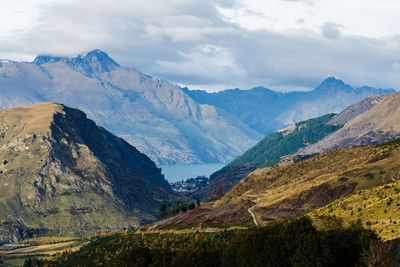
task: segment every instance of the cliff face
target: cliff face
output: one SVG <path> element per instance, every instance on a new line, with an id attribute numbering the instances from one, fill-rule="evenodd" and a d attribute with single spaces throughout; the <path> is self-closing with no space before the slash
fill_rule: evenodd
<path id="1" fill-rule="evenodd" d="M 113 135 L 86 118 L 85 114 L 79 110 L 52 103 L 40 103 L 23 107 L 7 109 L 0 112 L 0 219 L 2 223 L 0 229 L 0 240 L 18 239 L 34 232 L 48 232 L 52 234 L 73 235 L 87 234 L 104 230 L 113 230 L 134 227 L 157 218 L 159 206 L 164 202 L 174 202 L 176 198 L 160 171 L 152 161 L 122 139 Z"/>

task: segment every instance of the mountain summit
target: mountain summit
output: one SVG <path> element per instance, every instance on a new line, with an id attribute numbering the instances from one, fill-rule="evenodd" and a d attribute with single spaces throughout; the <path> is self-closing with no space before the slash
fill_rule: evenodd
<path id="1" fill-rule="evenodd" d="M 96 50 L 91 51 L 82 55 L 78 55 L 77 57 L 55 57 L 47 55 L 41 55 L 36 57 L 33 62 L 35 64 L 40 65 L 48 63 L 63 62 L 76 69 L 82 69 L 85 73 L 90 74 L 98 73 L 107 72 L 114 70 L 120 66 L 118 63 L 108 56 L 108 54 L 100 50 L 96 49 Z"/>
<path id="2" fill-rule="evenodd" d="M 176 198 L 160 170 L 148 157 L 142 154 L 122 139 L 113 135 L 86 118 L 85 114 L 79 110 L 53 103 L 41 103 L 22 107 L 6 109 L 0 112 L 0 221 L 5 222 L 0 225 L 0 241 L 15 241 L 22 238 L 23 229 L 30 229 L 54 235 L 77 235 L 88 234 L 104 230 L 115 230 L 139 226 L 141 224 L 158 218 L 159 206 Z"/>
<path id="3" fill-rule="evenodd" d="M 334 77 L 330 77 L 326 79 L 313 91 L 322 91 L 327 90 L 327 91 L 331 90 L 338 91 L 345 91 L 350 92 L 354 90 L 356 90 L 350 86 L 351 85 L 346 84 L 341 80 Z"/>

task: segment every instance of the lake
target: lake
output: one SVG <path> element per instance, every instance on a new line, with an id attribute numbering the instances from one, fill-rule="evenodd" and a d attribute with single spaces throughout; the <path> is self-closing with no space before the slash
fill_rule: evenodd
<path id="1" fill-rule="evenodd" d="M 214 164 L 202 164 L 180 165 L 160 165 L 161 170 L 168 182 L 174 182 L 188 179 L 189 178 L 193 178 L 199 176 L 204 176 L 209 177 L 211 174 L 225 166 L 226 164 L 218 163 Z"/>

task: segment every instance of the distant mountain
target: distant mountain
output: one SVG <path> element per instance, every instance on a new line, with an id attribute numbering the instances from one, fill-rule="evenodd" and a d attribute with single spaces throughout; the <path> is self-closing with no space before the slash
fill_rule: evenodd
<path id="1" fill-rule="evenodd" d="M 158 163 L 166 164 L 183 163 L 205 163 L 225 162 L 229 161 L 256 143 L 263 136 L 248 127 L 241 121 L 222 109 L 206 104 L 200 104 L 187 95 L 180 87 L 165 81 L 153 78 L 134 69 L 122 67 L 105 53 L 97 49 L 88 53 L 74 57 L 56 57 L 43 55 L 38 57 L 31 63 L 16 62 L 3 60 L 0 66 L 0 108 L 4 108 L 48 101 L 62 103 L 82 110 L 98 124 L 110 130 L 115 134 L 122 137 Z"/>
<path id="2" fill-rule="evenodd" d="M 158 218 L 159 207 L 165 202 L 170 203 L 178 200 L 159 169 L 149 158 L 122 139 L 113 135 L 86 118 L 84 112 L 61 105 L 52 103 L 41 103 L 22 107 L 8 109 L 0 111 L 0 242 L 10 242 L 29 237 L 29 232 L 44 233 L 51 235 L 73 236 L 94 233 L 105 230 L 129 229 Z"/>
<path id="3" fill-rule="evenodd" d="M 215 93 L 208 93 L 205 91 L 184 89 L 187 94 L 200 103 L 213 105 L 225 110 L 230 113 L 239 118 L 250 127 L 260 133 L 265 134 L 292 125 L 298 122 L 330 113 L 337 113 L 349 106 L 371 95 L 380 94 L 394 93 L 394 89 L 377 89 L 370 87 L 353 88 L 342 81 L 331 77 L 322 82 L 315 90 L 307 92 L 294 92 L 282 93 L 273 91 L 263 87 L 258 87 L 248 90 L 233 89 L 222 91 Z"/>

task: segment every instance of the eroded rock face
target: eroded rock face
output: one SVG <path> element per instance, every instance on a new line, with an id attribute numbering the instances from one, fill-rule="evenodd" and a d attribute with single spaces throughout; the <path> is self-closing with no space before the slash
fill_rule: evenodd
<path id="1" fill-rule="evenodd" d="M 111 134 L 88 119 L 82 111 L 53 103 L 40 103 L 24 107 L 8 109 L 0 111 L 0 214 L 1 227 L 0 234 L 6 240 L 15 240 L 25 238 L 24 229 L 39 229 L 48 233 L 58 235 L 81 235 L 106 230 L 118 230 L 136 227 L 145 222 L 157 219 L 159 207 L 162 202 L 173 202 L 177 199 L 161 172 L 151 160 L 122 139 Z"/>

